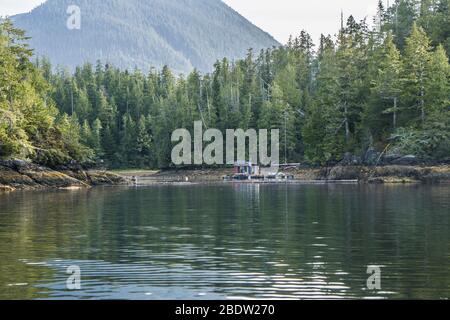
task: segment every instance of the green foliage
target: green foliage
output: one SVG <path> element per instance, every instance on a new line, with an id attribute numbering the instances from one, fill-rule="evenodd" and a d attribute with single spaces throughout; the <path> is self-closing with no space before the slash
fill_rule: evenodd
<path id="1" fill-rule="evenodd" d="M 442 115 L 437 114 L 427 121 L 423 129 L 405 128 L 399 129 L 393 137 L 398 141 L 392 149 L 393 153 L 416 155 L 426 159 L 440 159 L 449 158 L 450 154 L 450 117 L 448 112 Z"/>
<path id="2" fill-rule="evenodd" d="M 79 67 L 73 77 L 61 70 L 50 76 L 53 100 L 62 112 L 76 113 L 79 118 L 82 140 L 96 154 L 94 158 L 115 166 L 133 166 L 170 167 L 171 133 L 178 128 L 186 128 L 192 131 L 194 121 L 202 120 L 206 128 L 218 128 L 223 131 L 230 128 L 280 129 L 281 160 L 297 162 L 301 161 L 317 164 L 339 161 L 346 152 L 361 154 L 370 146 L 383 151 L 392 134 L 406 130 L 423 133 L 437 114 L 448 113 L 448 59 L 442 46 L 434 49 L 422 28 L 413 22 L 402 52 L 397 47 L 393 31 L 381 32 L 389 26 L 383 24 L 381 29 L 370 31 L 364 21 L 358 23 L 351 16 L 336 41 L 323 35 L 318 51 L 314 53 L 312 41 L 307 33 L 303 32 L 283 47 L 261 51 L 257 57 L 250 49 L 245 59 L 231 62 L 227 59 L 217 61 L 211 74 L 201 75 L 196 69 L 186 77 L 176 78 L 168 67 L 143 75 L 138 69 L 132 72 L 122 71 L 109 65 L 96 64 L 95 71 L 90 64 Z M 443 126 L 436 126 L 428 131 L 438 130 Z M 442 156 L 442 151 L 428 156 Z M 423 149 L 431 152 L 438 147 Z M 424 119 L 420 120 L 423 105 Z M 76 94 L 72 98 L 72 86 Z"/>
<path id="3" fill-rule="evenodd" d="M 185 77 L 175 77 L 171 68 L 152 69 L 144 75 L 140 70 L 124 71 L 109 64 L 87 64 L 77 67 L 73 75 L 60 67 L 53 69 L 47 60 L 39 60 L 35 67 L 29 63 L 30 52 L 25 45 L 11 49 L 7 44 L 12 35 L 2 32 L 0 51 L 0 152 L 7 157 L 27 155 L 39 162 L 54 165 L 71 161 L 104 163 L 114 167 L 166 167 L 171 165 L 171 133 L 178 128 L 193 130 L 194 121 L 203 121 L 205 128 L 232 129 L 280 129 L 281 160 L 319 164 L 340 161 L 346 152 L 362 155 L 370 147 L 383 151 L 389 144 L 391 152 L 406 153 L 432 159 L 450 157 L 449 137 L 450 71 L 444 36 L 433 31 L 424 21 L 433 21 L 434 27 L 440 23 L 447 1 L 423 1 L 420 12 L 414 1 L 400 0 L 386 10 L 380 5 L 376 27 L 370 31 L 365 21 L 356 22 L 351 16 L 336 38 L 322 36 L 316 52 L 309 35 L 304 31 L 285 46 L 263 50 L 257 54 L 249 50 L 245 59 L 233 61 L 225 58 L 216 62 L 211 74 L 202 74 L 195 69 Z M 427 9 L 429 3 L 439 5 L 439 9 Z M 393 24 L 393 12 L 398 16 L 397 24 Z M 19 30 L 10 33 L 23 37 Z M 13 28 L 10 23 L 2 28 Z"/>
<path id="4" fill-rule="evenodd" d="M 22 30 L 14 28 L 10 20 L 0 21 L 0 157 L 5 158 L 17 157 L 28 158 L 40 163 L 54 165 L 64 163 L 72 159 L 84 162 L 90 151 L 79 143 L 78 139 L 79 131 L 67 132 L 68 120 L 60 122 L 55 121 L 58 112 L 49 96 L 51 88 L 44 79 L 41 70 L 45 71 L 45 64 L 40 71 L 30 61 L 32 52 L 26 43 L 27 39 Z"/>
<path id="5" fill-rule="evenodd" d="M 386 133 L 396 129 L 399 123 L 398 117 L 399 113 L 400 94 L 404 85 L 404 79 L 402 78 L 403 70 L 403 63 L 401 59 L 401 54 L 394 44 L 392 35 L 389 32 L 382 45 L 375 49 L 369 64 L 370 80 L 370 97 L 368 103 L 368 107 L 365 113 L 364 125 L 374 128 L 372 132 L 376 140 L 386 136 Z"/>

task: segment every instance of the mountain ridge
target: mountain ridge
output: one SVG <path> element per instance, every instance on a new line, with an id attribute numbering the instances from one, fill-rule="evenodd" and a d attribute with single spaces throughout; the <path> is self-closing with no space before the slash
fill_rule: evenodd
<path id="1" fill-rule="evenodd" d="M 134 0 L 106 0 L 102 1 L 82 0 L 49 0 L 30 12 L 11 17 L 16 26 L 26 30 L 31 39 L 30 44 L 36 51 L 36 55 L 49 57 L 53 63 L 67 66 L 73 68 L 86 62 L 94 63 L 98 60 L 116 65 L 121 68 L 128 69 L 136 67 L 147 70 L 153 67 L 160 68 L 166 64 L 177 72 L 186 73 L 195 68 L 203 72 L 210 71 L 215 61 L 224 57 L 231 59 L 242 58 L 250 47 L 257 50 L 280 45 L 269 33 L 264 32 L 220 0 L 152 0 L 148 1 Z M 81 11 L 81 30 L 70 30 L 65 26 L 70 14 L 66 13 L 68 5 L 78 5 Z"/>

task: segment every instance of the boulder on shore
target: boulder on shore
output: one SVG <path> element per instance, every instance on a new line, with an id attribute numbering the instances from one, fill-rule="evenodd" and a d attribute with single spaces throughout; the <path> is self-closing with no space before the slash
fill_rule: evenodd
<path id="1" fill-rule="evenodd" d="M 343 158 L 341 162 L 337 165 L 340 166 L 351 166 L 360 165 L 362 164 L 362 160 L 361 157 L 357 156 L 354 155 L 348 152 L 346 153 L 345 153 Z"/>
<path id="2" fill-rule="evenodd" d="M 377 165 L 380 159 L 381 153 L 377 151 L 373 148 L 369 148 L 364 155 L 362 160 L 365 165 Z"/>
<path id="3" fill-rule="evenodd" d="M 7 192 L 14 191 L 15 189 L 9 186 L 5 186 L 1 184 L 0 185 L 0 192 Z"/>
<path id="4" fill-rule="evenodd" d="M 422 162 L 416 156 L 412 155 L 407 155 L 400 158 L 396 159 L 392 161 L 392 164 L 397 165 L 404 165 L 408 166 L 413 165 L 418 165 Z"/>

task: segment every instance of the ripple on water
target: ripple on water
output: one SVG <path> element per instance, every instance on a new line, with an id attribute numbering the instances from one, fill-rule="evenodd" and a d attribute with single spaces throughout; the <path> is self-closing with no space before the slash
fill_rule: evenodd
<path id="1" fill-rule="evenodd" d="M 0 298 L 39 298 L 72 299 L 80 298 L 121 299 L 315 299 L 450 298 L 450 249 L 449 245 L 450 217 L 446 209 L 450 208 L 450 187 L 400 187 L 396 188 L 335 185 L 303 186 L 297 185 L 236 188 L 230 185 L 212 186 L 198 186 L 184 187 L 169 186 L 138 189 L 98 189 L 71 193 L 69 202 L 66 193 L 51 192 L 11 194 L 8 201 L 0 201 L 0 270 L 3 276 L 0 285 L 8 288 L 8 293 L 0 291 Z M 71 264 L 81 267 L 82 289 L 76 292 L 66 291 L 67 269 Z M 368 265 L 380 266 L 382 273 L 382 290 L 375 292 L 366 289 Z"/>

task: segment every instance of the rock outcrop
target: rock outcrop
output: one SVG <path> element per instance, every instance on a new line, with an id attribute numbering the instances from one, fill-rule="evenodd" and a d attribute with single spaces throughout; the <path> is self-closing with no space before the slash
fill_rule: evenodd
<path id="1" fill-rule="evenodd" d="M 295 180 L 302 181 L 357 181 L 363 183 L 450 183 L 450 165 L 434 166 L 416 166 L 398 165 L 376 166 L 352 165 L 343 166 L 338 164 L 337 166 L 318 168 L 300 168 L 285 171 L 294 176 Z"/>
<path id="2" fill-rule="evenodd" d="M 86 171 L 81 168 L 74 170 L 68 170 L 62 171 L 58 170 L 54 170 L 21 160 L 8 160 L 6 161 L 0 161 L 0 191 L 12 191 L 16 189 L 29 189 L 52 188 L 81 188 L 99 185 L 111 185 L 124 184 L 127 182 L 122 177 L 108 172 L 98 171 Z"/>

